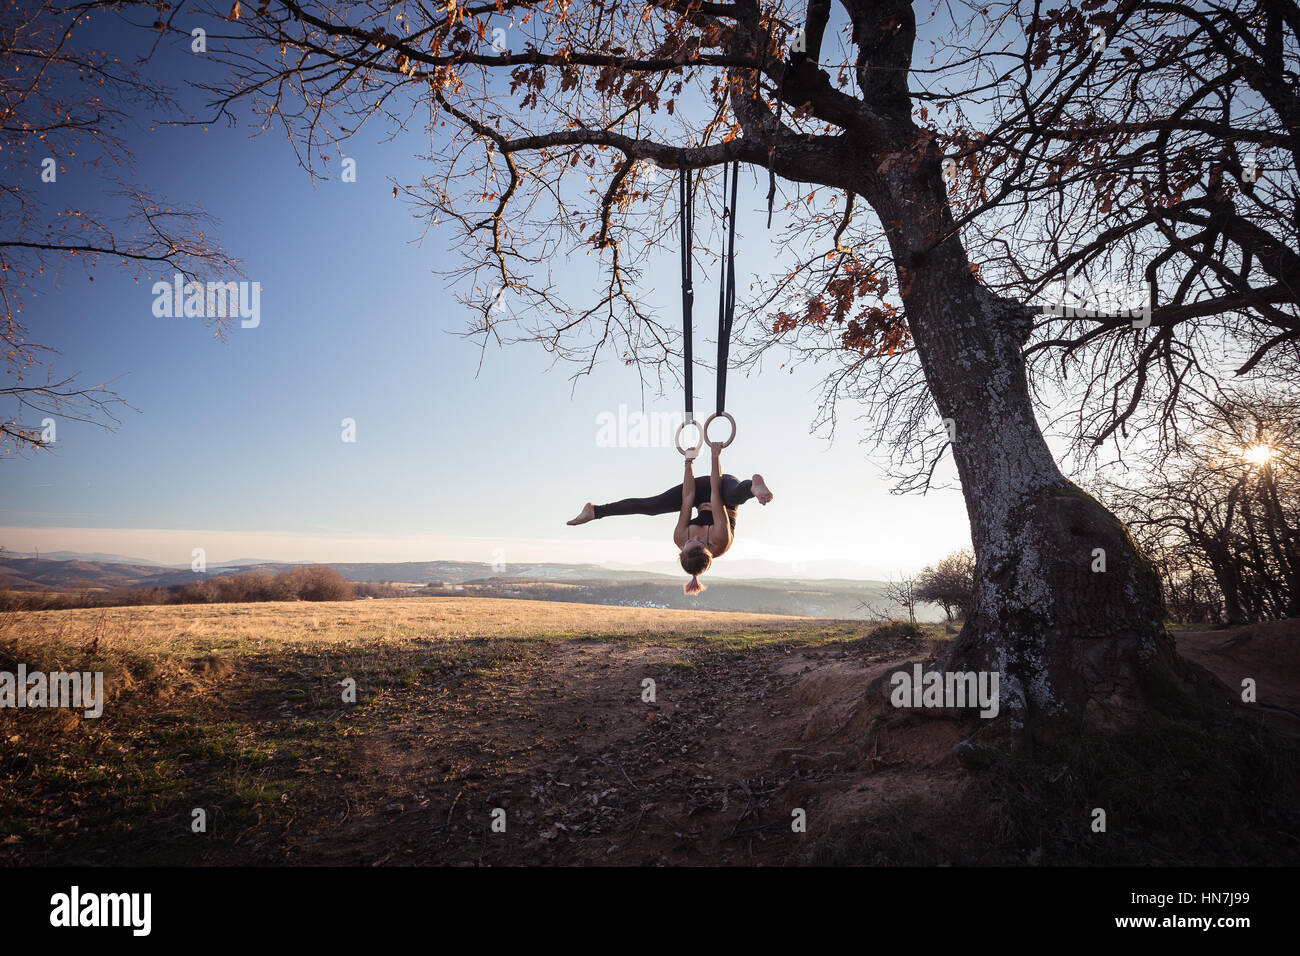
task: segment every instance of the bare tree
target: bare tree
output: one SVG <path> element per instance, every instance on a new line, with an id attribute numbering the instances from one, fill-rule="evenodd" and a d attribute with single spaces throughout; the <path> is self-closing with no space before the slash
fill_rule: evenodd
<path id="1" fill-rule="evenodd" d="M 935 565 L 924 568 L 916 578 L 916 597 L 919 601 L 936 604 L 942 607 L 949 622 L 957 618 L 964 618 L 973 596 L 976 561 L 973 552 L 962 550 L 951 554 L 942 559 Z"/>
<path id="2" fill-rule="evenodd" d="M 176 111 L 168 90 L 144 70 L 126 65 L 118 55 L 94 47 L 94 25 L 130 12 L 158 14 L 159 4 L 41 1 L 7 5 L 0 14 L 0 223 L 0 340 L 4 375 L 0 396 L 10 407 L 0 412 L 0 445 L 6 452 L 47 446 L 51 435 L 38 416 L 84 421 L 112 428 L 126 403 L 104 382 L 89 385 L 53 370 L 57 349 L 31 341 L 20 317 L 29 288 L 66 264 L 83 266 L 90 280 L 101 263 L 123 268 L 138 278 L 152 274 L 196 279 L 200 271 L 233 271 L 236 264 L 204 233 L 208 222 L 201 210 L 167 203 L 129 175 L 136 162 L 127 148 L 125 128 L 138 113 L 154 113 L 160 118 Z M 62 204 L 60 185 L 69 174 L 98 181 L 106 208 L 94 209 Z"/>
<path id="3" fill-rule="evenodd" d="M 1186 614 L 1203 616 L 1207 602 L 1227 624 L 1300 615 L 1300 437 L 1300 396 L 1294 392 L 1239 391 L 1228 400 L 1202 406 L 1193 420 L 1195 432 L 1175 450 L 1152 449 L 1142 469 L 1124 482 L 1107 482 L 1101 490 L 1156 560 L 1165 577 L 1167 593 L 1178 596 Z"/>
<path id="4" fill-rule="evenodd" d="M 1143 670 L 1176 667 L 1156 575 L 1114 516 L 1063 476 L 1043 437 L 1030 384 L 1031 360 L 1060 360 L 1067 385 L 1078 355 L 1096 362 L 1073 405 L 1093 440 L 1136 422 L 1127 405 L 1180 394 L 1186 337 L 1206 327 L 1241 333 L 1256 367 L 1288 346 L 1295 299 L 1286 280 L 1293 232 L 1261 226 L 1269 203 L 1294 211 L 1294 194 L 1278 177 L 1251 191 L 1237 153 L 1196 166 L 1197 138 L 1284 150 L 1295 130 L 1285 82 L 1299 23 L 1293 3 L 1215 6 L 1126 1 L 1106 11 L 1095 0 L 1048 10 L 1030 2 L 942 9 L 949 42 L 918 52 L 916 12 L 904 0 L 840 0 L 805 4 L 676 0 L 569 5 L 519 0 L 433 7 L 390 0 L 268 0 L 256 10 L 209 8 L 233 24 L 217 51 L 231 74 L 212 90 L 216 120 L 244 101 L 288 131 L 302 161 L 315 175 L 350 136 L 370 123 L 416 124 L 429 135 L 429 170 L 419 183 L 395 183 L 437 230 L 457 229 L 475 335 L 486 341 L 532 340 L 584 371 L 609 354 L 658 382 L 673 381 L 678 342 L 674 324 L 644 310 L 639 293 L 658 248 L 675 243 L 671 178 L 655 171 L 689 169 L 693 197 L 706 203 L 718 168 L 737 160 L 766 179 L 770 219 L 779 205 L 796 262 L 761 283 L 745 361 L 758 363 L 774 346 L 835 364 L 827 394 L 849 393 L 866 404 L 922 486 L 942 453 L 952 453 L 966 501 L 977 559 L 972 605 L 946 665 L 1003 672 L 1004 711 L 1020 719 L 1071 711 L 1118 687 L 1137 700 Z M 1053 284 L 1113 257 L 1166 290 L 1143 328 L 1108 307 L 1085 319 Z M 596 290 L 591 302 L 567 302 L 553 278 L 556 268 Z M 1253 113 L 1224 119 L 1223 100 L 1248 87 Z M 1152 369 L 1172 369 L 1172 383 L 1155 390 Z M 1106 574 L 1090 568 L 1097 548 L 1109 555 Z M 1219 118 L 1204 119 L 1201 102 L 1218 104 Z"/>
<path id="5" fill-rule="evenodd" d="M 896 580 L 891 577 L 883 592 L 888 603 L 894 607 L 900 607 L 907 612 L 908 623 L 916 625 L 915 607 L 921 599 L 917 593 L 917 577 L 913 575 L 902 575 Z"/>

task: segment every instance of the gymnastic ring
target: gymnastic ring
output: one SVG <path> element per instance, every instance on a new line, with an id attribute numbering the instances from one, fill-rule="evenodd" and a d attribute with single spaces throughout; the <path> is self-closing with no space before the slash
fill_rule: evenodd
<path id="1" fill-rule="evenodd" d="M 697 457 L 704 440 L 704 431 L 696 419 L 692 418 L 681 423 L 678 428 L 675 437 L 675 444 L 679 452 L 688 459 L 693 459 Z M 683 431 L 689 426 L 693 426 L 699 431 L 699 438 L 695 445 L 683 448 L 680 441 Z"/>
<path id="2" fill-rule="evenodd" d="M 736 422 L 730 413 L 724 411 L 712 414 L 706 421 L 703 428 L 703 433 L 704 441 L 714 448 L 720 450 L 729 446 L 734 440 L 736 436 L 737 430 Z M 709 429 L 712 422 L 719 417 L 724 418 L 731 423 L 731 434 L 725 442 L 716 442 L 709 440 L 708 435 Z"/>

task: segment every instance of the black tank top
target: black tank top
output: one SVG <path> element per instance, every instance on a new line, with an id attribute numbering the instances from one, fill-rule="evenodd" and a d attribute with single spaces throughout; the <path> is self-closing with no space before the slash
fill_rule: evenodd
<path id="1" fill-rule="evenodd" d="M 707 509 L 698 509 L 697 515 L 688 521 L 688 525 L 713 527 L 714 520 L 711 508 Z M 725 508 L 730 528 L 734 532 L 736 517 L 736 513 L 735 509 L 729 508 Z"/>

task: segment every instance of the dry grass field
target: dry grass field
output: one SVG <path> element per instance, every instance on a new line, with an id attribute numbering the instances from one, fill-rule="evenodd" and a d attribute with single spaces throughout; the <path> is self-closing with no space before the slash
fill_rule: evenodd
<path id="1" fill-rule="evenodd" d="M 971 728 L 949 721 L 900 722 L 887 728 L 861 708 L 863 686 L 900 662 L 930 658 L 945 639 L 939 628 L 875 627 L 855 622 L 486 599 L 447 598 L 241 605 L 196 605 L 8 614 L 0 620 L 0 669 L 103 671 L 107 702 L 97 720 L 66 710 L 0 710 L 0 861 L 11 864 L 454 864 L 888 863 L 1221 862 L 1252 858 L 1291 826 L 1288 810 L 1269 803 L 1275 769 L 1261 749 L 1237 740 L 1225 766 L 1200 731 L 1180 730 L 1126 744 L 1122 758 L 1107 752 L 1036 789 L 1023 767 L 976 775 L 952 755 Z M 1152 802 L 1149 790 L 1126 783 L 1134 767 L 1173 761 L 1171 773 L 1213 778 L 1213 790 L 1266 803 L 1222 810 L 1216 828 L 1188 848 L 1184 823 L 1155 816 L 1127 834 L 1088 843 L 1077 800 L 1110 800 L 1120 821 Z M 194 832 L 195 810 L 206 815 L 206 831 Z M 356 682 L 356 702 L 343 699 L 348 680 Z"/>

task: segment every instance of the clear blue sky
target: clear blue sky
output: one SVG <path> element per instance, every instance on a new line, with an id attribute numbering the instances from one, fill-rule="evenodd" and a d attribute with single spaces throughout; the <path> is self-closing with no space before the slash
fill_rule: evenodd
<path id="1" fill-rule="evenodd" d="M 116 432 L 60 421 L 57 450 L 0 463 L 0 543 L 10 550 L 110 551 L 181 564 L 200 546 L 213 562 L 245 557 L 296 560 L 662 561 L 673 558 L 671 517 L 611 519 L 571 530 L 563 524 L 584 502 L 655 493 L 680 480 L 680 456 L 670 448 L 598 448 L 597 416 L 619 410 L 671 413 L 681 405 L 678 394 L 642 396 L 635 371 L 610 362 L 576 384 L 537 347 L 490 348 L 480 373 L 478 345 L 457 336 L 469 318 L 437 271 L 456 264 L 449 232 L 422 234 L 409 206 L 392 197 L 390 178 L 413 183 L 422 171 L 416 140 L 383 141 L 379 128 L 352 141 L 346 153 L 357 160 L 358 182 L 311 183 L 280 132 L 255 136 L 248 116 L 244 128 L 136 130 L 130 134 L 138 180 L 177 202 L 200 204 L 217 219 L 220 241 L 262 285 L 261 324 L 216 341 L 199 319 L 153 317 L 151 290 L 107 264 L 93 270 L 93 282 L 72 262 L 48 278 L 24 313 L 31 340 L 61 349 L 56 369 L 92 383 L 120 377 L 113 387 L 134 406 Z M 744 506 L 733 556 L 797 563 L 848 561 L 867 576 L 914 569 L 970 542 L 959 492 L 893 497 L 848 415 L 833 444 L 809 435 L 820 381 L 810 369 L 732 377 L 727 403 L 740 421 L 740 435 L 723 460 L 741 478 L 761 470 L 778 497 L 770 507 Z M 779 251 L 757 215 L 741 218 L 740 276 L 773 267 Z M 649 303 L 675 321 L 680 305 L 675 249 L 668 251 Z M 708 361 L 717 289 L 711 274 L 697 284 L 697 350 Z M 68 191 L 66 202 L 104 206 L 73 161 L 55 188 Z M 707 408 L 714 381 L 707 365 L 697 369 L 697 406 Z M 742 206 L 757 207 L 764 191 L 748 173 L 741 181 Z M 189 53 L 177 52 L 156 66 L 184 71 Z M 342 442 L 340 420 L 357 421 L 357 442 Z"/>

